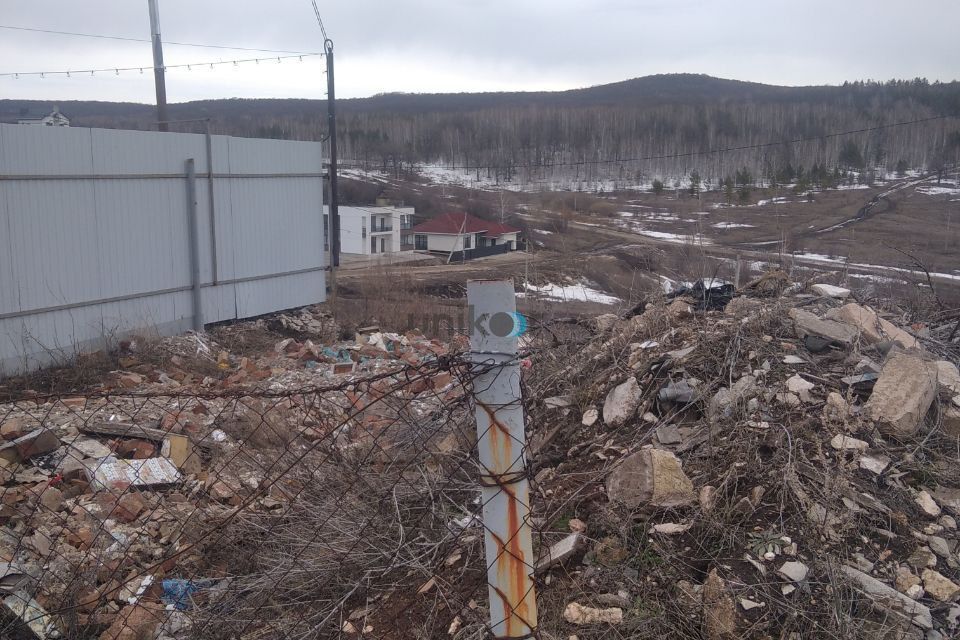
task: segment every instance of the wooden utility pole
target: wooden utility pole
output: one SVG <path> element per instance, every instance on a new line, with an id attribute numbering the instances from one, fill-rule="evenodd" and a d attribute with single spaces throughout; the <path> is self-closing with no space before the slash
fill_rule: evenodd
<path id="1" fill-rule="evenodd" d="M 165 73 L 160 32 L 157 0 L 148 0 L 152 45 L 155 82 L 158 129 L 160 131 L 168 131 L 168 119 L 165 83 Z"/>

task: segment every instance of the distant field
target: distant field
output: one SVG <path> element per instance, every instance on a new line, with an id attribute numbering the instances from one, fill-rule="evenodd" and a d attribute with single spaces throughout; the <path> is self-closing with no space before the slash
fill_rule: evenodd
<path id="1" fill-rule="evenodd" d="M 952 177 L 937 184 L 936 178 L 912 176 L 870 186 L 862 185 L 814 192 L 811 197 L 788 188 L 752 190 L 748 202 L 728 201 L 721 192 L 711 191 L 695 197 L 684 191 L 669 190 L 659 195 L 638 191 L 596 194 L 561 191 L 528 193 L 458 187 L 418 177 L 415 181 L 366 176 L 387 193 L 404 193 L 411 203 L 423 202 L 437 209 L 461 207 L 493 219 L 500 213 L 525 229 L 530 242 L 531 255 L 513 255 L 456 266 L 407 267 L 403 272 L 435 294 L 447 299 L 470 278 L 501 275 L 541 288 L 529 292 L 524 303 L 561 303 L 571 310 L 628 307 L 651 293 L 701 277 L 734 278 L 739 255 L 742 282 L 772 267 L 785 268 L 798 280 L 814 279 L 849 286 L 877 299 L 930 297 L 926 269 L 940 297 L 957 307 L 960 296 L 960 187 Z M 589 290 L 617 296 L 618 304 L 592 295 Z M 569 294 L 584 286 L 587 295 Z"/>

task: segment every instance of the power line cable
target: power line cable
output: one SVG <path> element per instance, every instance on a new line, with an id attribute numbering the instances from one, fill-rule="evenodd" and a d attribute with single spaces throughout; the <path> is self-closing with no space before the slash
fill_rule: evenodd
<path id="1" fill-rule="evenodd" d="M 956 118 L 960 117 L 956 115 L 939 115 L 914 120 L 897 122 L 851 130 L 763 143 L 680 153 L 597 160 L 586 160 L 563 162 L 509 164 L 511 168 L 517 169 L 528 168 L 545 168 L 569 166 L 581 166 L 625 163 L 656 160 L 673 159 L 772 147 L 781 145 L 794 144 L 868 132 L 928 122 L 950 118 Z M 487 165 L 440 166 L 440 168 L 449 170 L 466 171 L 491 168 L 498 165 L 492 163 Z"/>
<path id="2" fill-rule="evenodd" d="M 118 67 L 57 71 L 1 72 L 0 77 L 11 77 L 17 79 L 23 76 L 28 76 L 32 77 L 61 76 L 71 77 L 77 75 L 113 72 L 117 75 L 121 72 L 138 71 L 142 73 L 146 71 L 154 71 L 155 67 L 148 65 L 144 66 Z M 275 61 L 279 63 L 283 60 L 297 58 L 301 61 L 306 57 L 323 56 L 323 53 L 304 53 L 290 55 L 228 60 L 198 62 L 182 64 L 164 65 L 163 70 L 186 68 L 191 71 L 193 67 L 201 68 L 206 67 L 212 69 L 216 66 L 250 63 L 270 62 Z"/>
<path id="3" fill-rule="evenodd" d="M 316 0 L 311 0 L 312 5 L 318 22 L 324 39 L 325 41 L 329 40 L 318 8 Z"/>
<path id="4" fill-rule="evenodd" d="M 6 25 L 0 25 L 0 29 L 49 34 L 92 38 L 142 43 L 151 43 L 151 39 L 130 37 L 53 30 L 18 26 Z M 307 52 L 288 50 L 280 50 L 208 44 L 192 43 L 169 41 L 164 40 L 163 44 L 167 45 L 197 47 L 202 48 L 271 53 L 301 55 L 316 55 L 316 52 Z"/>

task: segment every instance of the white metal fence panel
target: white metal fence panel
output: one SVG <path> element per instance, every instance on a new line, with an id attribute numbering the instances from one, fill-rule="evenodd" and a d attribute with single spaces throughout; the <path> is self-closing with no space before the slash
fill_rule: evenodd
<path id="1" fill-rule="evenodd" d="M 133 332 L 173 333 L 189 329 L 194 320 L 186 159 L 196 160 L 196 223 L 203 322 L 207 323 L 253 316 L 324 300 L 326 259 L 323 253 L 321 151 L 320 143 L 246 139 L 190 134 L 0 125 L 0 376 L 68 359 L 79 351 L 108 346 L 111 340 Z"/>

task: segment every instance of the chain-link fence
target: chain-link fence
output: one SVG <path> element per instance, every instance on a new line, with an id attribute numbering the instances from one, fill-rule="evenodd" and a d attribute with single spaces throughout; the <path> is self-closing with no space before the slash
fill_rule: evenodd
<path id="1" fill-rule="evenodd" d="M 72 396 L 24 396 L 0 405 L 2 497 L 0 510 L 0 594 L 4 600 L 0 636 L 7 638 L 156 638 L 481 637 L 489 633 L 525 638 L 536 629 L 531 532 L 519 374 L 521 357 L 507 351 L 477 349 L 473 351 L 397 354 L 372 371 L 335 377 L 322 385 L 291 388 L 277 383 L 229 388 L 184 385 L 157 392 L 123 391 Z"/>

